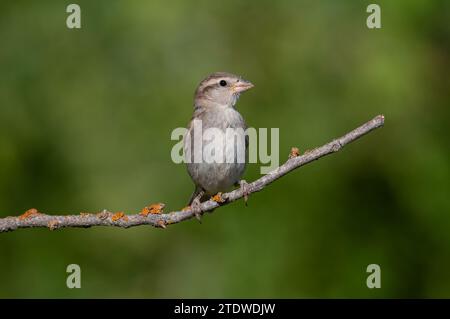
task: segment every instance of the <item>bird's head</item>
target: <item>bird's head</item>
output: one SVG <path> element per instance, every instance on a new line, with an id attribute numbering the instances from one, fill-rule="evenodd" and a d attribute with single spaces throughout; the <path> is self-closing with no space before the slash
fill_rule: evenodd
<path id="1" fill-rule="evenodd" d="M 212 74 L 203 80 L 199 85 L 195 93 L 194 102 L 195 106 L 210 107 L 222 106 L 223 107 L 234 107 L 240 94 L 241 93 L 253 87 L 254 85 L 238 76 L 228 73 L 218 72 Z"/>

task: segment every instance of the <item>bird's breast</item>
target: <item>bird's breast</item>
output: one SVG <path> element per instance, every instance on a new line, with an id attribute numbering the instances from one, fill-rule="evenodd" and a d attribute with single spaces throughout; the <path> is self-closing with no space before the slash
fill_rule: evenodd
<path id="1" fill-rule="evenodd" d="M 245 157 L 246 153 L 245 136 L 246 125 L 241 115 L 232 108 L 229 107 L 203 113 L 198 119 L 202 120 L 201 124 L 203 137 L 201 147 L 196 146 L 193 140 L 194 130 L 200 128 L 190 125 L 188 135 L 192 136 L 190 145 L 185 142 L 185 153 L 189 147 L 193 155 L 201 150 L 201 162 L 187 163 L 188 171 L 195 183 L 200 186 L 209 193 L 215 193 L 219 191 L 224 191 L 235 183 L 239 181 L 245 170 Z M 208 134 L 208 129 L 214 129 L 222 134 L 220 138 L 212 134 Z M 195 156 L 191 156 L 192 160 Z"/>

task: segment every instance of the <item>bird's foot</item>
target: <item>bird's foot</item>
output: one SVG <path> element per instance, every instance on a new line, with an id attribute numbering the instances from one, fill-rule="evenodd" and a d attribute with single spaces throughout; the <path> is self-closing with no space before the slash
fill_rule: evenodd
<path id="1" fill-rule="evenodd" d="M 194 200 L 191 205 L 191 207 L 195 216 L 197 220 L 201 223 L 201 205 L 200 200 Z"/>
<path id="2" fill-rule="evenodd" d="M 202 190 L 193 200 L 191 206 L 192 209 L 195 216 L 197 220 L 201 223 L 201 199 L 204 195 L 204 193 Z"/>
<path id="3" fill-rule="evenodd" d="M 248 197 L 250 193 L 250 190 L 249 185 L 245 180 L 241 180 L 240 182 L 239 180 L 239 184 L 243 194 L 245 205 L 247 206 Z"/>

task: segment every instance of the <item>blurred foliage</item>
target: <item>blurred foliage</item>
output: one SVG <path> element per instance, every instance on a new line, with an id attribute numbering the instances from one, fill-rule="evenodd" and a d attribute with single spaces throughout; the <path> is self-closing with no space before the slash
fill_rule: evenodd
<path id="1" fill-rule="evenodd" d="M 16 215 L 33 206 L 47 213 L 74 213 L 107 209 L 131 213 L 152 202 L 165 201 L 168 210 L 183 208 L 193 188 L 184 166 L 172 163 L 170 133 L 175 127 L 186 126 L 192 112 L 192 94 L 199 81 L 211 72 L 224 70 L 242 75 L 257 85 L 240 99 L 238 107 L 251 127 L 280 127 L 280 158 L 282 162 L 294 144 L 302 150 L 318 146 L 381 113 L 386 114 L 386 127 L 345 148 L 343 152 L 313 163 L 285 177 L 249 199 L 249 207 L 238 201 L 205 217 L 202 225 L 190 220 L 163 231 L 146 227 L 127 229 L 100 228 L 59 230 L 32 229 L 0 234 L 0 297 L 424 297 L 450 297 L 450 203 L 449 140 L 450 1 L 376 1 L 382 7 L 382 29 L 370 30 L 365 26 L 369 1 L 181 1 L 78 1 L 82 10 L 82 30 L 70 30 L 65 27 L 67 1 L 0 1 L 0 216 Z M 371 290 L 366 287 L 366 265 L 378 263 L 382 270 L 382 289 Z M 67 264 L 78 263 L 82 270 L 82 289 L 66 289 Z M 245 177 L 249 181 L 259 177 L 259 165 L 250 165 Z"/>

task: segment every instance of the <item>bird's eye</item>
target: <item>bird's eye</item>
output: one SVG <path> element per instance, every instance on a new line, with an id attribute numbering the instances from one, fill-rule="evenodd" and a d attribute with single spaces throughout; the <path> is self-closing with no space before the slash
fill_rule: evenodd
<path id="1" fill-rule="evenodd" d="M 220 86 L 225 87 L 227 84 L 228 83 L 224 80 L 222 80 L 219 82 Z"/>

